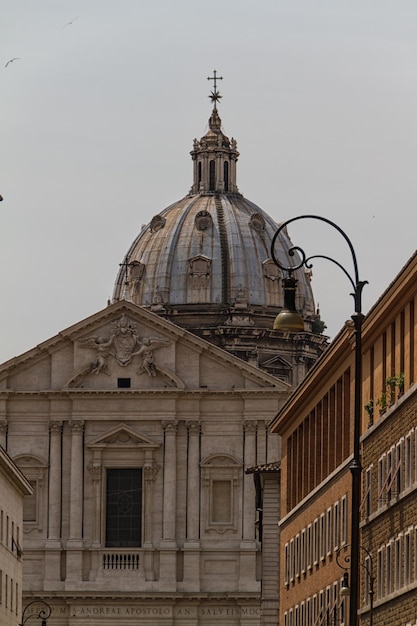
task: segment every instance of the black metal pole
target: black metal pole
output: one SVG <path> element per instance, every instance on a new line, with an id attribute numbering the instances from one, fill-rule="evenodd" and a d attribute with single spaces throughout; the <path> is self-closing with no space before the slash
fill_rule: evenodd
<path id="1" fill-rule="evenodd" d="M 355 361 L 354 384 L 353 457 L 350 466 L 352 477 L 351 512 L 351 568 L 350 618 L 349 626 L 357 626 L 358 618 L 359 570 L 359 534 L 360 512 L 361 474 L 360 440 L 361 432 L 361 397 L 362 375 L 362 324 L 364 319 L 361 303 L 362 290 L 367 281 L 360 281 L 356 256 L 352 243 L 346 234 L 337 224 L 326 218 L 315 215 L 302 215 L 290 219 L 281 224 L 273 237 L 271 245 L 271 255 L 274 262 L 280 269 L 289 272 L 300 269 L 303 265 L 308 268 L 312 267 L 311 260 L 317 258 L 324 259 L 330 261 L 340 268 L 352 284 L 355 307 L 355 312 L 352 316 L 355 330 Z M 288 251 L 290 256 L 300 255 L 294 266 L 290 267 L 283 266 L 278 260 L 275 254 L 275 243 L 280 233 L 290 223 L 306 218 L 314 219 L 324 222 L 336 229 L 342 236 L 349 247 L 351 253 L 354 271 L 353 278 L 349 273 L 338 261 L 325 255 L 315 255 L 307 257 L 303 249 L 295 245 Z"/>
<path id="2" fill-rule="evenodd" d="M 352 316 L 355 328 L 355 367 L 354 390 L 354 409 L 353 458 L 350 466 L 350 470 L 352 475 L 351 516 L 351 568 L 350 617 L 349 626 L 356 626 L 357 622 L 359 586 L 359 536 L 360 514 L 361 472 L 362 471 L 360 453 L 361 415 L 361 394 L 362 372 L 362 348 L 361 343 L 363 317 L 360 311 Z"/>

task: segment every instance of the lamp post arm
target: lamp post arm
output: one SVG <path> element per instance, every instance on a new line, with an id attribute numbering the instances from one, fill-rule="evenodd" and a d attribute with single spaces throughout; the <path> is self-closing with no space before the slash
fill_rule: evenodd
<path id="1" fill-rule="evenodd" d="M 39 618 L 37 619 L 42 619 L 45 624 L 51 614 L 52 610 L 49 604 L 43 600 L 33 600 L 27 605 L 23 611 L 21 618 L 21 622 L 18 626 L 24 626 L 28 620 L 34 617 Z M 32 605 L 42 605 L 38 613 L 31 613 L 27 616 L 26 614 L 28 610 Z"/>
<path id="2" fill-rule="evenodd" d="M 360 281 L 356 254 L 351 241 L 344 231 L 336 224 L 327 218 L 320 216 L 307 214 L 291 218 L 280 224 L 272 239 L 271 246 L 271 255 L 274 263 L 281 269 L 290 273 L 304 266 L 308 268 L 312 268 L 311 259 L 320 258 L 330 261 L 340 268 L 348 279 L 353 289 L 353 293 L 351 294 L 354 298 L 355 304 L 355 312 L 361 315 L 361 300 L 362 290 L 364 286 L 369 281 Z M 335 228 L 344 239 L 348 246 L 351 253 L 353 268 L 353 277 L 337 260 L 325 255 L 314 255 L 307 257 L 303 249 L 298 246 L 292 246 L 288 251 L 289 256 L 293 257 L 298 252 L 301 257 L 301 261 L 292 266 L 284 266 L 278 259 L 275 253 L 275 246 L 277 239 L 282 231 L 291 223 L 302 219 L 313 219 L 321 221 Z"/>

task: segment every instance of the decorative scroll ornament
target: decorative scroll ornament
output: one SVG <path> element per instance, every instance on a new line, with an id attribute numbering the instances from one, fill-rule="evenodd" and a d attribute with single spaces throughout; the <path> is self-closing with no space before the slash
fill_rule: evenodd
<path id="1" fill-rule="evenodd" d="M 150 223 L 150 229 L 152 233 L 156 232 L 160 230 L 164 227 L 166 223 L 166 219 L 164 218 L 160 215 L 155 215 L 152 219 Z"/>
<path id="2" fill-rule="evenodd" d="M 124 314 L 112 324 L 113 331 L 110 337 L 100 337 L 93 335 L 79 340 L 82 347 L 92 348 L 96 350 L 96 359 L 90 366 L 90 373 L 98 374 L 103 373 L 109 375 L 108 362 L 109 357 L 112 356 L 120 366 L 125 367 L 131 363 L 133 357 L 137 356 L 141 357 L 142 362 L 137 372 L 139 374 L 145 372 L 150 376 L 156 376 L 157 368 L 154 362 L 153 352 L 158 348 L 169 345 L 170 341 L 164 339 L 153 337 L 146 337 L 140 338 L 137 332 L 136 325 L 129 321 Z"/>
<path id="3" fill-rule="evenodd" d="M 251 215 L 249 222 L 250 226 L 255 230 L 259 232 L 263 232 L 265 229 L 265 221 L 264 217 L 260 214 L 259 213 L 255 213 Z"/>
<path id="4" fill-rule="evenodd" d="M 208 211 L 204 210 L 202 210 L 197 213 L 195 217 L 195 224 L 197 229 L 201 231 L 203 231 L 210 227 L 212 224 L 212 219 L 211 215 Z"/>

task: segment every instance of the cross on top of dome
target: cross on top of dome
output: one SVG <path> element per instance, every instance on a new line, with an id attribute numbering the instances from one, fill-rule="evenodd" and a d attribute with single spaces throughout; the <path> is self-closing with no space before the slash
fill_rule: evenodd
<path id="1" fill-rule="evenodd" d="M 217 75 L 217 71 L 213 69 L 213 76 L 211 77 L 207 77 L 207 80 L 213 80 L 213 89 L 210 94 L 209 97 L 213 103 L 215 108 L 216 106 L 216 102 L 218 102 L 222 97 L 217 89 L 217 80 L 223 80 L 223 77 L 218 77 Z"/>

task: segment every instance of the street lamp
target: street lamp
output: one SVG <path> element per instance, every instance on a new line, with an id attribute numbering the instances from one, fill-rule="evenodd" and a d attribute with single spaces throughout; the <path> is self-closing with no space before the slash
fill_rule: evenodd
<path id="1" fill-rule="evenodd" d="M 42 620 L 41 626 L 47 626 L 47 621 L 51 614 L 52 610 L 49 604 L 43 600 L 34 600 L 28 604 L 23 611 L 21 619 L 19 626 L 24 626 L 28 620 L 34 617 Z M 26 614 L 29 608 L 34 605 L 42 606 L 36 614 L 36 609 L 33 613 L 32 610 L 28 616 Z"/>
<path id="2" fill-rule="evenodd" d="M 361 474 L 362 469 L 360 455 L 361 413 L 362 353 L 361 341 L 362 337 L 362 325 L 364 318 L 361 305 L 362 290 L 367 281 L 360 281 L 355 251 L 349 238 L 341 228 L 329 219 L 315 215 L 302 215 L 290 219 L 280 224 L 272 239 L 271 248 L 271 255 L 274 262 L 281 270 L 288 272 L 289 277 L 296 270 L 304 267 L 311 269 L 313 259 L 320 258 L 330 261 L 342 270 L 353 288 L 354 307 L 354 313 L 351 317 L 354 323 L 355 335 L 355 365 L 354 388 L 354 420 L 353 443 L 353 457 L 349 468 L 352 475 L 351 533 L 351 569 L 350 617 L 349 626 L 357 626 L 358 599 L 359 559 L 360 488 Z M 319 254 L 307 257 L 303 249 L 294 245 L 288 252 L 291 257 L 299 253 L 302 257 L 295 265 L 290 267 L 284 266 L 279 262 L 275 254 L 275 243 L 281 232 L 291 223 L 303 219 L 315 219 L 330 225 L 340 233 L 349 247 L 351 253 L 354 271 L 353 276 L 336 260 L 328 256 Z"/>
<path id="3" fill-rule="evenodd" d="M 369 601 L 369 616 L 370 620 L 369 622 L 370 626 L 373 626 L 373 609 L 374 589 L 375 577 L 373 574 L 373 561 L 371 553 L 363 546 L 359 544 L 358 548 L 366 553 L 366 561 L 360 563 L 366 573 L 367 577 Z M 343 546 L 337 551 L 336 558 L 337 564 L 346 571 L 343 576 L 343 580 L 340 593 L 342 596 L 346 596 L 350 595 L 349 580 L 348 570 L 350 569 L 351 560 L 351 556 L 348 550 L 350 546 L 348 545 Z"/>

